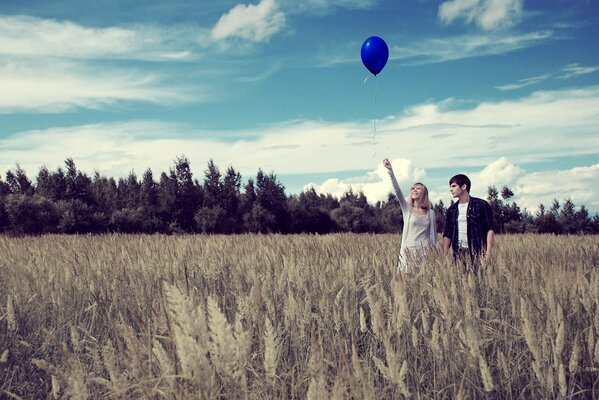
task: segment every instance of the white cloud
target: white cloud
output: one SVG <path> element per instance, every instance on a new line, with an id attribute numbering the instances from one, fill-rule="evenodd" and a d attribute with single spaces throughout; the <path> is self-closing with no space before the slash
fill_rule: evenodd
<path id="1" fill-rule="evenodd" d="M 377 121 L 377 133 L 374 141 L 372 121 L 337 123 L 318 121 L 293 121 L 236 132 L 200 131 L 185 125 L 145 121 L 92 125 L 25 132 L 3 139 L 0 148 L 0 170 L 6 170 L 18 163 L 30 174 L 35 174 L 43 163 L 50 168 L 60 165 L 66 157 L 72 157 L 86 171 L 97 169 L 104 174 L 117 177 L 126 175 L 131 169 L 142 171 L 149 167 L 156 171 L 167 171 L 176 155 L 188 155 L 195 171 L 199 171 L 211 157 L 222 167 L 232 165 L 245 176 L 253 176 L 258 168 L 280 174 L 294 174 L 341 173 L 345 171 L 370 170 L 370 174 L 349 179 L 313 183 L 336 193 L 345 191 L 350 183 L 355 190 L 362 189 L 370 199 L 385 199 L 391 185 L 380 164 L 384 157 L 393 158 L 396 171 L 402 185 L 406 186 L 417 180 L 424 180 L 433 196 L 447 200 L 447 185 L 445 177 L 437 184 L 432 173 L 425 173 L 424 168 L 433 171 L 439 169 L 475 174 L 474 192 L 484 197 L 486 186 L 508 184 L 521 197 L 523 206 L 532 207 L 544 196 L 550 196 L 545 190 L 538 190 L 539 196 L 525 191 L 544 179 L 548 182 L 561 175 L 557 173 L 526 173 L 520 165 L 550 163 L 555 159 L 581 157 L 588 160 L 599 155 L 597 136 L 599 129 L 599 86 L 587 88 L 535 93 L 521 99 L 482 103 L 468 109 L 455 108 L 461 102 L 451 99 L 441 102 L 413 106 L 403 114 Z M 572 169 L 563 179 L 583 177 L 590 187 L 594 174 Z M 551 189 L 559 200 L 569 191 L 560 188 L 561 180 Z M 577 200 L 586 189 L 595 203 L 599 198 L 597 193 L 587 187 L 581 187 Z"/>
<path id="2" fill-rule="evenodd" d="M 562 74 L 557 78 L 562 79 L 567 79 L 596 72 L 599 71 L 599 66 L 584 67 L 574 63 L 575 64 L 570 64 L 566 66 L 561 70 Z"/>
<path id="3" fill-rule="evenodd" d="M 187 27 L 162 27 L 147 25 L 138 25 L 125 28 L 121 27 L 92 28 L 79 25 L 70 21 L 60 21 L 27 16 L 0 16 L 0 55 L 27 57 L 51 57 L 81 59 L 127 59 L 177 61 L 197 57 L 193 53 L 193 39 L 201 34 L 200 30 Z"/>
<path id="4" fill-rule="evenodd" d="M 538 84 L 550 78 L 551 77 L 550 73 L 545 75 L 542 75 L 534 77 L 522 79 L 517 82 L 517 83 L 498 86 L 496 88 L 502 91 L 506 91 L 520 89 L 529 86 Z"/>
<path id="5" fill-rule="evenodd" d="M 163 73 L 143 71 L 144 66 L 132 67 L 124 62 L 132 60 L 171 62 L 197 58 L 195 39 L 199 34 L 199 30 L 186 27 L 159 27 L 147 25 L 137 25 L 126 28 L 120 27 L 90 28 L 68 21 L 60 21 L 27 16 L 0 16 L 0 114 L 23 112 L 57 113 L 82 108 L 96 109 L 114 106 L 123 102 L 147 102 L 168 105 L 175 103 L 203 100 L 209 98 L 201 88 L 171 84 Z"/>
<path id="6" fill-rule="evenodd" d="M 582 204 L 593 213 L 599 212 L 599 188 L 596 184 L 599 180 L 599 164 L 562 170 L 552 170 L 540 172 L 528 173 L 520 167 L 512 163 L 506 157 L 501 157 L 479 171 L 467 173 L 472 182 L 471 195 L 486 199 L 488 187 L 493 186 L 499 190 L 505 185 L 513 191 L 514 195 L 508 202 L 516 202 L 520 208 L 533 212 L 537 211 L 539 204 L 550 205 L 554 198 L 560 202 L 569 197 L 579 208 Z M 339 198 L 351 187 L 355 194 L 362 190 L 370 202 L 384 201 L 392 190 L 391 180 L 380 163 L 375 170 L 367 174 L 367 179 L 359 177 L 340 180 L 335 178 L 327 180 L 321 184 L 307 184 L 304 189 L 314 187 L 317 193 L 329 193 Z M 415 182 L 421 181 L 428 187 L 431 200 L 435 203 L 442 199 L 448 205 L 447 175 L 442 184 L 432 185 L 427 181 L 425 170 L 415 167 L 411 159 L 394 160 L 393 164 L 402 166 L 403 172 L 398 173 L 398 167 L 393 167 L 405 196 L 408 188 Z"/>
<path id="7" fill-rule="evenodd" d="M 468 23 L 474 22 L 481 28 L 485 30 L 491 30 L 510 27 L 518 23 L 522 15 L 522 0 L 451 0 L 443 2 L 439 7 L 438 16 L 443 23 L 449 24 L 459 19 L 463 19 Z"/>
<path id="8" fill-rule="evenodd" d="M 313 187 L 317 193 L 329 193 L 339 198 L 351 188 L 354 193 L 363 192 L 370 202 L 383 201 L 387 200 L 388 194 L 392 190 L 391 181 L 387 170 L 378 159 L 378 164 L 376 169 L 366 175 L 342 180 L 335 178 L 329 179 L 321 184 L 309 183 L 303 188 L 306 189 Z M 411 185 L 416 182 L 422 181 L 426 178 L 426 174 L 424 170 L 415 166 L 411 160 L 405 159 L 396 159 L 391 161 L 393 167 L 394 173 L 403 192 L 404 196 L 407 196 Z"/>
<path id="9" fill-rule="evenodd" d="M 211 36 L 213 40 L 224 40 L 230 38 L 237 38 L 258 43 L 266 40 L 279 31 L 285 26 L 285 16 L 283 12 L 279 10 L 278 6 L 275 0 L 261 0 L 257 5 L 249 4 L 250 5 L 239 4 L 223 15 L 212 29 Z"/>
<path id="10" fill-rule="evenodd" d="M 509 161 L 506 157 L 502 157 L 488 164 L 482 171 L 471 175 L 471 179 L 476 182 L 476 186 L 485 190 L 490 186 L 494 186 L 499 188 L 503 186 L 507 186 L 511 187 L 520 179 L 524 176 L 525 171 L 519 167 L 509 162 Z"/>
<path id="11" fill-rule="evenodd" d="M 599 70 L 599 66 L 584 67 L 575 63 L 564 66 L 559 73 L 548 74 L 519 80 L 517 83 L 498 86 L 496 88 L 503 91 L 514 90 L 537 84 L 553 77 L 553 79 L 569 79 L 588 74 L 593 73 Z"/>
<path id="12" fill-rule="evenodd" d="M 391 58 L 404 60 L 409 64 L 421 64 L 442 62 L 482 56 L 503 54 L 531 47 L 553 38 L 553 31 L 540 31 L 517 35 L 496 33 L 492 34 L 463 35 L 436 39 L 428 39 L 405 46 L 392 46 L 390 52 Z"/>
<path id="13" fill-rule="evenodd" d="M 119 69 L 112 67 L 99 67 L 59 60 L 36 59 L 38 60 L 17 60 L 0 64 L 0 114 L 19 112 L 38 112 L 51 113 L 67 111 L 78 108 L 101 108 L 125 101 L 136 101 L 169 104 L 202 99 L 197 90 L 193 93 L 190 87 L 178 87 L 165 84 L 158 75 L 129 69 Z"/>
<path id="14" fill-rule="evenodd" d="M 525 207 L 531 210 L 536 210 L 539 204 L 543 203 L 546 207 L 550 205 L 552 200 L 557 199 L 561 204 L 565 198 L 569 198 L 574 202 L 577 207 L 583 205 L 593 213 L 599 212 L 599 178 L 599 164 L 587 166 L 563 170 L 552 170 L 532 173 L 525 175 L 517 181 L 518 189 L 514 191 L 518 205 L 523 208 Z"/>
<path id="15" fill-rule="evenodd" d="M 367 9 L 372 7 L 378 3 L 378 0 L 306 0 L 299 2 L 296 0 L 281 0 L 280 3 L 293 12 L 311 13 L 325 13 L 335 8 L 358 9 Z"/>

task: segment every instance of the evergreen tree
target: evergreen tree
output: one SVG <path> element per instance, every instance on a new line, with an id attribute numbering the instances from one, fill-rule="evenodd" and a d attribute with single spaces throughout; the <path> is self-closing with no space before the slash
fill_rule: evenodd
<path id="1" fill-rule="evenodd" d="M 48 199 L 54 200 L 54 189 L 52 183 L 52 178 L 51 174 L 48 169 L 44 166 L 42 166 L 37 176 L 36 189 L 37 194 L 44 197 Z"/>
<path id="2" fill-rule="evenodd" d="M 161 220 L 166 224 L 165 232 L 169 233 L 180 230 L 174 217 L 175 206 L 177 197 L 177 183 L 176 178 L 171 169 L 171 174 L 168 175 L 164 172 L 161 173 L 160 180 L 158 187 L 159 200 L 160 208 L 159 206 Z"/>
<path id="3" fill-rule="evenodd" d="M 442 200 L 440 199 L 438 203 L 433 206 L 433 210 L 435 215 L 436 225 L 436 229 L 438 233 L 442 233 L 444 228 L 445 223 L 445 219 L 446 209 Z"/>
<path id="4" fill-rule="evenodd" d="M 584 205 L 581 205 L 575 216 L 575 220 L 577 225 L 576 232 L 579 233 L 592 233 L 591 218 L 590 220 L 588 211 Z"/>
<path id="5" fill-rule="evenodd" d="M 159 205 L 158 190 L 157 184 L 154 180 L 152 171 L 148 168 L 144 173 L 141 184 L 140 191 L 140 204 L 143 209 L 145 214 L 150 216 L 154 216 L 157 214 Z"/>
<path id="6" fill-rule="evenodd" d="M 559 203 L 554 199 L 552 207 L 552 210 L 548 211 L 545 210 L 545 206 L 542 204 L 539 205 L 538 210 L 536 217 L 536 224 L 538 233 L 552 233 L 556 234 L 560 232 L 559 226 L 557 221 L 556 212 L 559 208 Z"/>
<path id="7" fill-rule="evenodd" d="M 194 182 L 189 160 L 184 156 L 177 158 L 174 171 L 171 174 L 171 179 L 174 178 L 176 187 L 175 203 L 174 205 L 173 216 L 179 228 L 186 232 L 194 232 L 196 229 L 196 224 L 194 218 L 196 212 L 202 204 L 202 197 L 203 193 L 198 184 Z"/>
<path id="8" fill-rule="evenodd" d="M 6 174 L 6 183 L 9 189 L 9 193 L 16 194 L 20 194 L 29 196 L 34 195 L 35 189 L 30 180 L 27 176 L 25 171 L 17 164 L 14 173 L 10 169 Z"/>
<path id="9" fill-rule="evenodd" d="M 266 174 L 259 168 L 256 178 L 256 200 L 252 211 L 253 219 L 259 232 L 274 232 L 287 233 L 289 225 L 289 213 L 287 205 L 287 198 L 284 191 L 284 186 L 279 183 L 274 173 Z"/>
<path id="10" fill-rule="evenodd" d="M 75 163 L 72 158 L 66 158 L 65 163 L 67 170 L 65 176 L 65 200 L 73 200 L 77 199 L 84 203 L 88 204 L 92 203 L 91 179 L 84 173 L 77 170 Z"/>
<path id="11" fill-rule="evenodd" d="M 579 226 L 576 219 L 576 215 L 575 206 L 571 199 L 567 198 L 564 202 L 559 213 L 558 220 L 562 232 L 568 234 L 575 234 L 578 232 Z"/>
<path id="12" fill-rule="evenodd" d="M 250 177 L 244 187 L 244 193 L 241 194 L 240 199 L 240 212 L 243 222 L 243 227 L 242 231 L 251 232 L 256 232 L 252 228 L 253 224 L 252 217 L 252 211 L 257 198 L 255 190 L 254 180 Z"/>
<path id="13" fill-rule="evenodd" d="M 106 232 L 109 228 L 109 222 L 113 214 L 118 208 L 118 191 L 116 181 L 111 177 L 109 178 L 102 176 L 96 171 L 93 178 L 91 186 L 91 194 L 93 201 L 94 207 L 97 213 L 97 225 L 94 229 L 101 232 Z"/>
<path id="14" fill-rule="evenodd" d="M 211 158 L 208 163 L 207 168 L 204 172 L 204 177 L 203 189 L 204 191 L 203 206 L 210 208 L 220 206 L 221 195 L 223 190 L 222 176 L 219 169 Z"/>
<path id="15" fill-rule="evenodd" d="M 232 166 L 228 168 L 223 181 L 220 204 L 222 209 L 224 210 L 224 218 L 225 218 L 223 230 L 226 233 L 240 233 L 243 227 L 242 217 L 240 213 L 240 198 L 241 176 Z"/>
<path id="16" fill-rule="evenodd" d="M 195 213 L 194 218 L 197 228 L 203 233 L 224 233 L 226 229 L 226 213 L 223 202 L 223 180 L 219 169 L 212 159 L 210 159 L 204 172 L 203 195 L 202 205 Z"/>
<path id="17" fill-rule="evenodd" d="M 141 206 L 141 183 L 138 181 L 137 176 L 134 171 L 131 171 L 126 178 L 119 178 L 117 185 L 118 203 L 117 209 L 135 209 Z"/>
<path id="18" fill-rule="evenodd" d="M 144 173 L 141 184 L 140 193 L 140 206 L 144 221 L 142 225 L 143 232 L 150 233 L 164 231 L 164 223 L 160 218 L 160 209 L 158 187 L 157 183 L 154 180 L 152 171 L 148 168 Z"/>

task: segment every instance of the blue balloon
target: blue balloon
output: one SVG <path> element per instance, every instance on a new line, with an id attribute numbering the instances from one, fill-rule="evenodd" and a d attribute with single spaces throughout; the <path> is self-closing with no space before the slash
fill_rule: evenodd
<path id="1" fill-rule="evenodd" d="M 383 39 L 376 36 L 372 36 L 363 43 L 361 50 L 361 58 L 364 65 L 370 72 L 376 76 L 383 69 L 387 62 L 389 55 L 389 50 L 387 45 Z"/>

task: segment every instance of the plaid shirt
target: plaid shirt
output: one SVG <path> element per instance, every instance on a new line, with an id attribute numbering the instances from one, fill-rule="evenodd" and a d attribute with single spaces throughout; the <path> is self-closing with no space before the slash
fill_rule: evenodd
<path id="1" fill-rule="evenodd" d="M 487 232 L 493 229 L 493 219 L 491 207 L 485 200 L 479 198 L 471 197 L 467 209 L 467 229 L 468 247 L 471 254 L 479 254 L 483 252 L 486 247 Z M 454 252 L 458 250 L 458 203 L 456 200 L 447 210 L 443 236 L 451 239 Z"/>

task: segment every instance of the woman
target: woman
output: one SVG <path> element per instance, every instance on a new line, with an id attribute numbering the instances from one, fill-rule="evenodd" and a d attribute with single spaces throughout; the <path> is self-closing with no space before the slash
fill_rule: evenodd
<path id="1" fill-rule="evenodd" d="M 432 248 L 437 245 L 437 239 L 435 215 L 428 197 L 428 189 L 421 183 L 416 183 L 411 186 L 409 197 L 409 201 L 407 201 L 402 192 L 393 171 L 392 166 L 388 159 L 384 159 L 383 164 L 388 170 L 397 197 L 402 211 L 404 222 L 398 267 L 397 273 L 401 270 L 407 273 L 412 273 L 417 272 L 415 262 L 420 258 L 424 257 L 428 252 Z"/>

